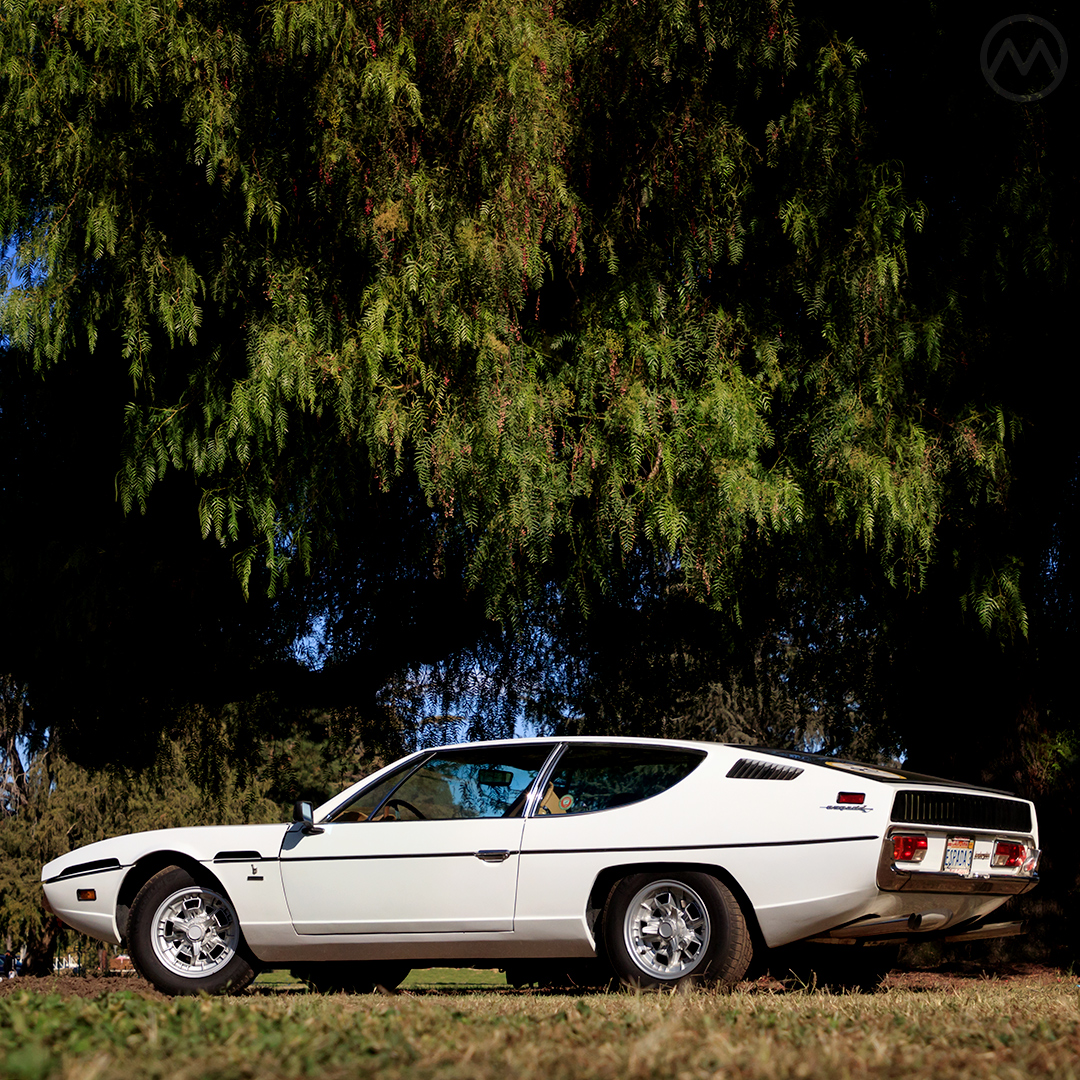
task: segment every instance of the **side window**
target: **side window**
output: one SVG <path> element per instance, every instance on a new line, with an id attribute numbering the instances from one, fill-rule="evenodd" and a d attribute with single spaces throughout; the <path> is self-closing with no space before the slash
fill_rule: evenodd
<path id="1" fill-rule="evenodd" d="M 415 760 L 400 768 L 395 770 L 376 784 L 361 791 L 326 819 L 332 822 L 356 822 L 372 820 L 371 815 L 379 811 L 387 798 L 406 776 L 416 768 Z"/>
<path id="2" fill-rule="evenodd" d="M 705 754 L 694 751 L 670 750 L 655 747 L 571 745 L 557 764 L 537 806 L 536 814 L 578 814 L 611 809 L 647 799 L 670 788 L 690 774 L 704 758 Z"/>
<path id="3" fill-rule="evenodd" d="M 553 749 L 553 745 L 533 745 L 526 747 L 478 747 L 440 753 L 429 758 L 405 777 L 395 774 L 364 792 L 334 817 L 335 821 L 401 821 L 515 817 L 522 815 L 528 790 Z"/>

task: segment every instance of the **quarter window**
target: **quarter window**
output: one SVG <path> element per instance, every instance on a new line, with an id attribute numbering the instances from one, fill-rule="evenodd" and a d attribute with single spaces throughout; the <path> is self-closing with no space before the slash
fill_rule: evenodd
<path id="1" fill-rule="evenodd" d="M 705 754 L 695 751 L 667 750 L 655 747 L 571 745 L 559 761 L 537 805 L 536 814 L 577 814 L 611 809 L 648 799 L 672 787 L 691 773 L 704 758 Z"/>

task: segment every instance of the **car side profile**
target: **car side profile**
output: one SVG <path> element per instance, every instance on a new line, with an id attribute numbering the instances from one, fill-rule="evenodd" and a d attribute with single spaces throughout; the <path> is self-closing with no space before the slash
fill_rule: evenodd
<path id="1" fill-rule="evenodd" d="M 412 966 L 449 965 L 503 967 L 512 983 L 523 984 L 568 974 L 584 983 L 612 978 L 639 987 L 673 987 L 687 980 L 730 986 L 742 979 L 752 958 L 818 949 L 817 966 L 843 985 L 868 985 L 892 953 L 876 946 L 937 937 L 966 940 L 1016 933 L 1019 924 L 987 922 L 1001 903 L 1035 886 L 1040 852 L 1033 804 L 1004 793 L 837 759 L 732 745 L 662 740 L 582 737 L 507 740 L 424 749 L 384 768 L 318 807 L 300 803 L 292 824 L 181 828 L 121 836 L 83 847 L 47 864 L 41 873 L 48 905 L 65 923 L 100 940 L 126 945 L 138 970 L 164 993 L 183 994 L 243 988 L 262 967 L 290 967 L 318 986 L 356 990 L 397 983 Z"/>

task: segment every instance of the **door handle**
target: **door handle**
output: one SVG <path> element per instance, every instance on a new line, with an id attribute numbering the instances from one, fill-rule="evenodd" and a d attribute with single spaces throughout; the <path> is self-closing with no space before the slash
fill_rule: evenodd
<path id="1" fill-rule="evenodd" d="M 481 850 L 475 853 L 476 857 L 482 861 L 493 863 L 500 863 L 506 861 L 511 854 L 509 850 L 502 849 L 500 850 L 492 850 Z"/>

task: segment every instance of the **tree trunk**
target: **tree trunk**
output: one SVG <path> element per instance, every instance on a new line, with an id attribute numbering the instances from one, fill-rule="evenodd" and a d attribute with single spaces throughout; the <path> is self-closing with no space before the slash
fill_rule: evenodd
<path id="1" fill-rule="evenodd" d="M 40 932 L 28 937 L 25 943 L 25 953 L 23 963 L 23 973 L 27 975 L 40 976 L 48 976 L 54 974 L 54 963 L 59 925 L 54 919 L 46 923 Z"/>

